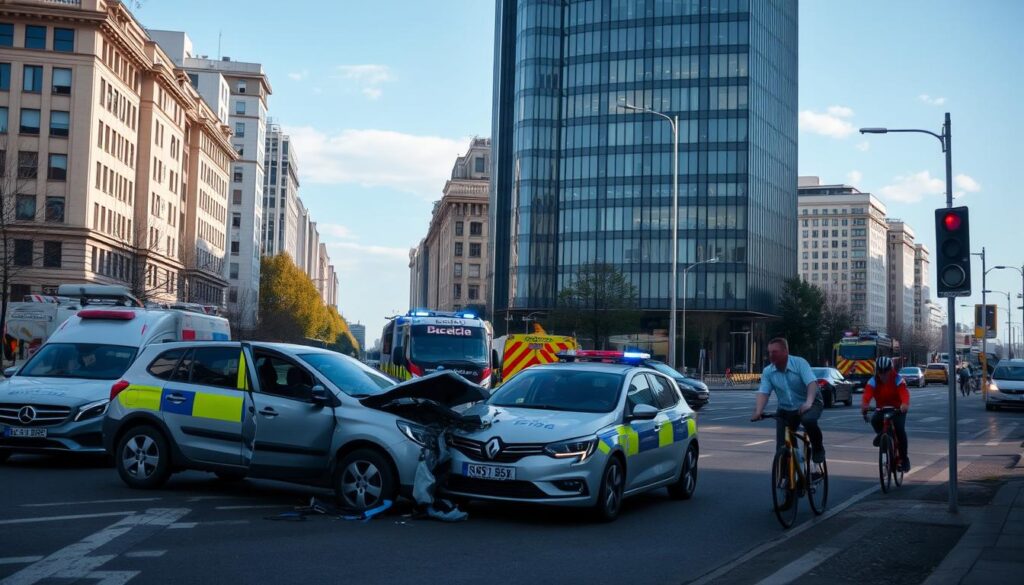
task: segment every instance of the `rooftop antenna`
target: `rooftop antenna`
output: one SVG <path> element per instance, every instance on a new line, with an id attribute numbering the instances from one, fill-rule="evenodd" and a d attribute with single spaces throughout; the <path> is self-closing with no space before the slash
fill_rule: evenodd
<path id="1" fill-rule="evenodd" d="M 222 42 L 222 30 L 218 30 L 218 54 L 217 58 L 219 61 L 222 57 L 222 48 L 221 50 Z"/>

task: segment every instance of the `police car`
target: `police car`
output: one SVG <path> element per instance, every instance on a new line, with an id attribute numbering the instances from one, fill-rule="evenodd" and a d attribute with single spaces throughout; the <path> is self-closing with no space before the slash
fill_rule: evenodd
<path id="1" fill-rule="evenodd" d="M 534 366 L 521 372 L 496 389 L 487 401 L 470 407 L 464 414 L 480 416 L 483 429 L 454 431 L 451 437 L 452 458 L 447 492 L 461 498 L 520 502 L 592 508 L 597 518 L 608 522 L 618 517 L 624 497 L 664 487 L 673 499 L 691 499 L 696 487 L 699 452 L 696 417 L 671 378 L 642 365 L 648 354 L 579 351 L 561 355 L 561 363 Z"/>

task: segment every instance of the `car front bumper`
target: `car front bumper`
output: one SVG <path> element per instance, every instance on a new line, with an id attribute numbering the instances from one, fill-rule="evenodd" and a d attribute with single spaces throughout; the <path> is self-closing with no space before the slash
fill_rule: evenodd
<path id="1" fill-rule="evenodd" d="M 986 395 L 986 403 L 1004 405 L 1015 405 L 1024 406 L 1024 391 L 1014 392 L 1008 392 L 989 389 Z"/>
<path id="2" fill-rule="evenodd" d="M 0 450 L 17 453 L 67 453 L 100 454 L 105 453 L 102 428 L 103 416 L 99 416 L 76 422 L 71 420 L 53 426 L 21 427 L 14 425 L 0 424 Z M 6 428 L 19 428 L 42 429 L 46 431 L 46 437 L 7 437 Z"/>
<path id="3" fill-rule="evenodd" d="M 527 456 L 514 463 L 501 463 L 475 460 L 453 448 L 449 479 L 444 490 L 449 495 L 472 499 L 529 503 L 577 507 L 595 506 L 604 468 L 609 457 L 599 451 L 580 464 L 543 455 Z M 490 465 L 515 468 L 515 480 L 492 480 L 471 478 L 466 475 L 466 466 L 471 464 Z"/>

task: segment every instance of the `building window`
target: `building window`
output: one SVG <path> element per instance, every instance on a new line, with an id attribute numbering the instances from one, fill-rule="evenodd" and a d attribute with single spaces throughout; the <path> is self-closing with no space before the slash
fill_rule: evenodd
<path id="1" fill-rule="evenodd" d="M 40 110 L 36 109 L 21 109 L 20 126 L 20 133 L 24 134 L 37 135 L 39 134 L 40 126 Z"/>
<path id="2" fill-rule="evenodd" d="M 53 94 L 68 95 L 71 93 L 72 79 L 72 73 L 71 69 L 63 68 L 54 68 L 52 74 L 52 88 L 51 90 Z"/>
<path id="3" fill-rule="evenodd" d="M 58 241 L 44 241 L 43 260 L 43 267 L 60 268 L 62 265 L 62 242 Z"/>
<path id="4" fill-rule="evenodd" d="M 461 299 L 462 295 L 462 287 L 461 283 L 455 283 L 453 286 L 453 297 L 456 299 Z"/>
<path id="5" fill-rule="evenodd" d="M 74 47 L 75 33 L 74 29 L 60 28 L 54 28 L 54 43 L 53 50 L 60 52 L 74 52 Z"/>
<path id="6" fill-rule="evenodd" d="M 67 166 L 68 162 L 66 154 L 50 154 L 49 156 L 48 179 L 56 181 L 66 181 L 67 175 Z"/>
<path id="7" fill-rule="evenodd" d="M 239 263 L 230 263 L 229 268 L 229 278 L 234 279 L 238 279 L 239 275 Z"/>
<path id="8" fill-rule="evenodd" d="M 238 189 L 234 189 L 232 193 L 232 203 L 239 206 L 242 202 L 242 191 Z"/>
<path id="9" fill-rule="evenodd" d="M 237 122 L 235 125 L 235 136 L 240 137 L 245 137 L 245 122 Z"/>
<path id="10" fill-rule="evenodd" d="M 461 277 L 463 273 L 463 265 L 461 262 L 458 262 L 454 263 L 454 276 L 457 277 Z"/>
<path id="11" fill-rule="evenodd" d="M 473 284 L 468 285 L 468 300 L 479 300 L 479 285 Z"/>
<path id="12" fill-rule="evenodd" d="M 240 94 L 245 94 L 247 91 L 247 81 L 245 80 L 239 80 L 237 84 L 237 92 Z"/>
<path id="13" fill-rule="evenodd" d="M 485 170 L 485 161 L 483 157 L 477 157 L 474 159 L 475 171 L 477 173 L 483 173 Z"/>
<path id="14" fill-rule="evenodd" d="M 470 222 L 470 236 L 478 236 L 482 235 L 482 222 Z"/>
<path id="15" fill-rule="evenodd" d="M 29 93 L 41 93 L 42 89 L 43 70 L 42 66 L 25 65 L 23 69 L 23 91 Z"/>
<path id="16" fill-rule="evenodd" d="M 455 242 L 454 249 L 454 256 L 459 257 L 463 256 L 463 243 L 461 242 Z"/>
<path id="17" fill-rule="evenodd" d="M 17 194 L 16 197 L 16 220 L 33 221 L 36 217 L 36 195 Z"/>
<path id="18" fill-rule="evenodd" d="M 470 243 L 469 254 L 470 257 L 481 257 L 481 243 Z"/>
<path id="19" fill-rule="evenodd" d="M 6 134 L 8 131 L 8 107 L 0 107 L 0 134 Z"/>
<path id="20" fill-rule="evenodd" d="M 38 152 L 19 151 L 18 164 L 18 178 L 23 179 L 33 179 L 37 178 L 38 168 Z"/>
<path id="21" fill-rule="evenodd" d="M 51 110 L 50 127 L 50 136 L 65 137 L 69 136 L 70 118 L 69 111 Z"/>
<path id="22" fill-rule="evenodd" d="M 48 196 L 46 200 L 45 217 L 45 221 L 55 223 L 64 223 L 65 219 L 65 198 L 61 196 Z"/>
<path id="23" fill-rule="evenodd" d="M 25 31 L 25 48 L 40 49 L 46 49 L 46 42 L 47 30 L 45 26 L 41 26 L 27 25 Z"/>
<path id="24" fill-rule="evenodd" d="M 237 303 L 238 299 L 238 291 L 236 287 L 230 287 L 228 293 L 228 298 L 229 302 L 233 303 Z"/>
<path id="25" fill-rule="evenodd" d="M 455 226 L 455 235 L 458 236 L 462 236 L 464 233 L 464 222 L 460 221 L 456 221 Z"/>
<path id="26" fill-rule="evenodd" d="M 14 242 L 14 264 L 17 266 L 33 266 L 33 241 L 26 239 L 16 239 Z"/>
<path id="27" fill-rule="evenodd" d="M 238 100 L 235 104 L 235 114 L 240 115 L 246 114 L 246 104 L 243 100 Z"/>
<path id="28" fill-rule="evenodd" d="M 239 213 L 233 213 L 232 216 L 232 227 L 237 228 L 239 228 L 241 223 L 241 214 Z"/>
<path id="29" fill-rule="evenodd" d="M 233 171 L 233 182 L 238 183 L 243 182 L 243 172 L 241 167 L 235 167 Z"/>
<path id="30" fill-rule="evenodd" d="M 233 241 L 232 240 L 230 249 L 231 255 L 235 256 L 239 255 L 239 247 L 240 245 L 238 241 Z"/>
<path id="31" fill-rule="evenodd" d="M 469 264 L 469 277 L 480 277 L 480 272 L 481 264 Z"/>
<path id="32" fill-rule="evenodd" d="M 0 90 L 5 91 L 9 91 L 10 87 L 10 81 L 11 65 L 8 63 L 0 63 Z"/>
<path id="33" fill-rule="evenodd" d="M 10 23 L 0 23 L 0 46 L 13 47 L 14 31 L 14 25 Z"/>

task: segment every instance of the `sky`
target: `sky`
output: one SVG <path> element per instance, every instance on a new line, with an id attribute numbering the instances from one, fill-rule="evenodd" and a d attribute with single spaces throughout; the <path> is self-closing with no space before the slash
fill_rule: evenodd
<path id="1" fill-rule="evenodd" d="M 433 201 L 438 199 L 456 157 L 467 150 L 470 137 L 490 135 L 494 4 L 492 0 L 394 0 L 321 2 L 312 0 L 199 2 L 195 0 L 144 0 L 133 10 L 145 27 L 187 31 L 198 54 L 262 63 L 273 87 L 269 115 L 292 135 L 298 160 L 302 199 L 317 221 L 339 275 L 339 309 L 349 321 L 367 324 L 367 344 L 378 338 L 387 317 L 408 309 L 408 252 L 426 233 Z M 1013 0 L 964 1 L 952 0 L 803 0 L 800 4 L 799 174 L 820 176 L 825 183 L 847 183 L 879 196 L 892 216 L 908 221 L 923 243 L 934 249 L 933 209 L 944 205 L 944 160 L 938 140 L 925 135 L 860 136 L 857 127 L 880 126 L 941 130 L 944 112 L 951 112 L 956 204 L 970 206 L 973 251 L 987 248 L 988 265 L 1024 265 L 1024 247 L 1016 242 L 1024 210 L 1012 172 L 1022 162 L 1024 129 L 1019 99 L 1024 90 L 1022 74 L 1024 3 Z M 988 274 L 988 289 L 1020 293 L 1022 280 L 1016 271 L 994 270 Z M 978 261 L 973 268 L 975 297 L 957 300 L 957 305 L 980 302 L 981 267 Z M 958 307 L 958 321 L 971 321 L 971 310 Z M 1000 300 L 1000 321 L 1005 321 L 1006 297 L 989 295 Z M 1021 312 L 1015 310 L 1014 323 L 1021 324 Z"/>

